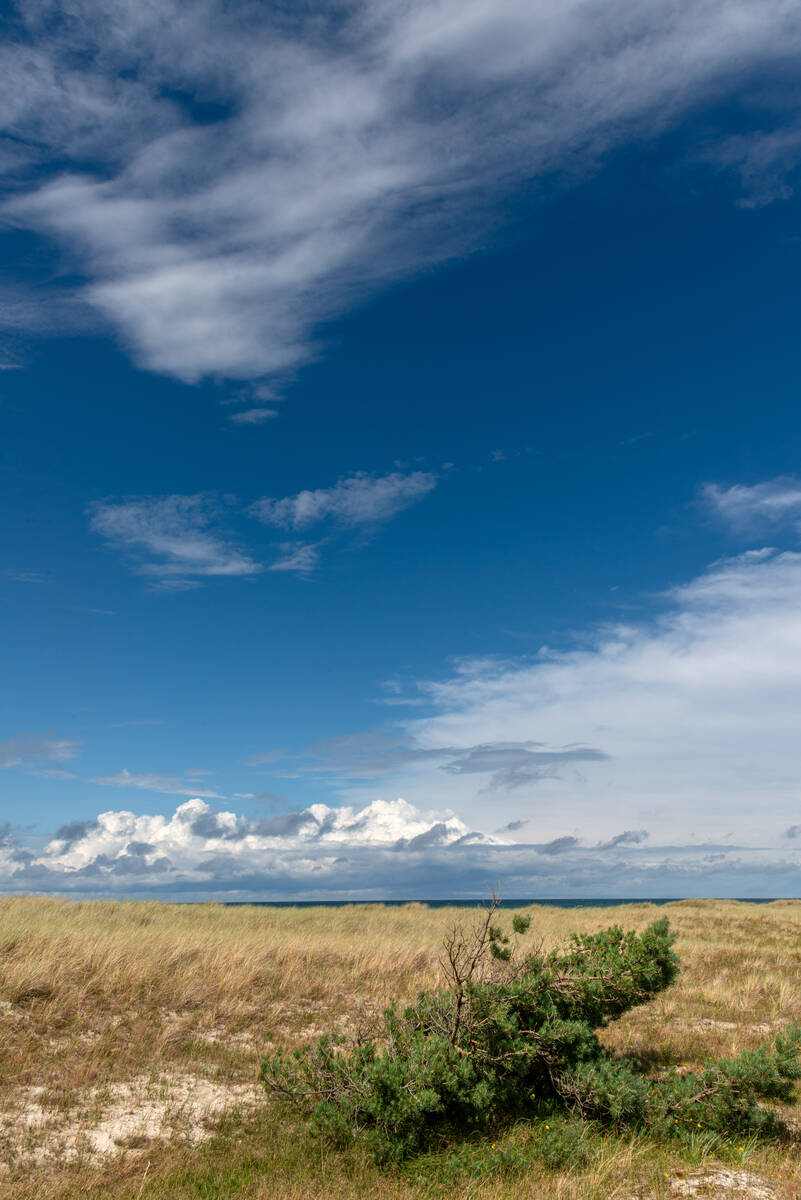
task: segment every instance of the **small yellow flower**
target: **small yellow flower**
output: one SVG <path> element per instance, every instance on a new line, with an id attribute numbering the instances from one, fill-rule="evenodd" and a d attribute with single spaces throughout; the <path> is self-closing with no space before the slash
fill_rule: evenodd
<path id="1" fill-rule="evenodd" d="M 701 1128 L 701 1124 L 699 1123 L 697 1123 L 697 1127 L 700 1129 Z"/>
<path id="2" fill-rule="evenodd" d="M 493 1143 L 491 1147 L 494 1150 L 496 1147 L 496 1143 Z"/>
<path id="3" fill-rule="evenodd" d="M 550 1130 L 550 1127 L 547 1123 L 545 1126 L 546 1130 Z"/>

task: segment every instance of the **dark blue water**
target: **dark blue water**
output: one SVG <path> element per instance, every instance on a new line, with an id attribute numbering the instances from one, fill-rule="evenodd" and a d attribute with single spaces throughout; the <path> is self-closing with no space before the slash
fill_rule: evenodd
<path id="1" fill-rule="evenodd" d="M 447 907 L 472 908 L 485 904 L 487 899 L 475 898 L 415 899 L 364 900 L 310 900 L 232 901 L 224 902 L 226 906 L 240 906 L 245 905 L 275 907 L 326 907 L 337 908 L 362 905 L 376 905 L 396 907 L 414 903 L 418 903 L 433 909 Z M 503 899 L 503 908 L 529 907 L 533 905 L 548 906 L 568 909 L 581 908 L 610 908 L 621 905 L 650 903 L 656 906 L 691 898 L 672 897 L 668 898 L 595 898 L 569 899 L 561 898 L 545 899 L 515 898 Z M 761 904 L 773 903 L 776 898 L 760 898 L 724 898 L 744 903 Z"/>

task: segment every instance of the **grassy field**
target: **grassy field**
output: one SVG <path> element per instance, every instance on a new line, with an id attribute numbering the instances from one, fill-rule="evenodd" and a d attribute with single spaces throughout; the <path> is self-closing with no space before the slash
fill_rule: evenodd
<path id="1" fill-rule="evenodd" d="M 392 996 L 402 998 L 437 980 L 442 932 L 468 912 L 419 906 L 280 909 L 149 903 L 73 902 L 31 897 L 0 900 L 0 1198 L 11 1200 L 92 1197 L 126 1200 L 343 1198 L 481 1197 L 488 1200 L 663 1197 L 685 1195 L 801 1198 L 801 1110 L 787 1114 L 800 1133 L 768 1146 L 720 1141 L 702 1131 L 684 1157 L 638 1138 L 594 1138 L 588 1163 L 580 1167 L 546 1165 L 539 1150 L 550 1134 L 536 1122 L 521 1123 L 494 1138 L 441 1147 L 387 1176 L 357 1150 L 333 1153 L 306 1138 L 303 1121 L 265 1097 L 256 1079 L 262 1052 L 277 1042 L 296 1043 L 316 1037 L 331 1021 L 355 1026 Z M 671 1064 L 692 1066 L 708 1055 L 729 1055 L 765 1040 L 790 1020 L 801 1021 L 801 901 L 756 905 L 729 901 L 682 901 L 659 908 L 644 903 L 609 910 L 533 907 L 532 933 L 555 944 L 577 929 L 595 931 L 613 922 L 639 929 L 664 912 L 677 932 L 682 971 L 679 982 L 649 1006 L 630 1012 L 602 1035 L 610 1047 L 638 1057 L 654 1071 Z"/>

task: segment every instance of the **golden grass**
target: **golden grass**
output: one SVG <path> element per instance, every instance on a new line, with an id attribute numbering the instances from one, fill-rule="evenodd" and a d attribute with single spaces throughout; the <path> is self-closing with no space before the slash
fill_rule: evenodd
<path id="1" fill-rule="evenodd" d="M 136 1078 L 195 1077 L 241 1087 L 256 1080 L 260 1055 L 271 1040 L 290 1042 L 314 1037 L 331 1021 L 357 1022 L 362 1012 L 380 1007 L 390 995 L 402 998 L 437 981 L 441 937 L 448 926 L 470 918 L 464 909 L 429 909 L 423 905 L 281 908 L 71 901 L 26 897 L 0 899 L 0 1111 L 7 1133 L 0 1152 L 10 1166 L 0 1178 L 0 1195 L 21 1199 L 90 1195 L 162 1200 L 175 1196 L 320 1197 L 453 1195 L 455 1185 L 435 1162 L 431 1178 L 382 1177 L 356 1153 L 311 1160 L 298 1126 L 264 1102 L 223 1119 L 220 1133 L 208 1143 L 152 1142 L 106 1164 L 48 1159 L 46 1134 L 31 1137 L 28 1152 L 10 1132 L 15 1112 L 36 1092 L 38 1105 L 53 1114 L 54 1127 L 96 1120 L 109 1096 Z M 626 1015 L 603 1035 L 609 1045 L 653 1064 L 693 1064 L 709 1055 L 731 1054 L 763 1041 L 789 1020 L 801 1020 L 801 901 L 756 905 L 727 901 L 682 901 L 659 908 L 641 903 L 610 909 L 533 908 L 532 934 L 554 944 L 578 929 L 593 931 L 614 922 L 639 929 L 664 912 L 677 932 L 682 971 L 678 984 L 653 1003 Z M 611 1143 L 586 1171 L 459 1179 L 457 1194 L 553 1200 L 584 1196 L 668 1195 L 669 1180 L 680 1165 L 638 1139 Z M 785 1196 L 796 1196 L 792 1147 L 747 1148 L 743 1156 Z M 238 1192 L 213 1175 L 224 1145 L 229 1169 L 245 1181 Z M 698 1162 L 715 1149 L 699 1142 Z M 526 1131 L 510 1131 L 506 1144 L 512 1146 Z M 30 1166 L 36 1146 L 42 1163 Z"/>

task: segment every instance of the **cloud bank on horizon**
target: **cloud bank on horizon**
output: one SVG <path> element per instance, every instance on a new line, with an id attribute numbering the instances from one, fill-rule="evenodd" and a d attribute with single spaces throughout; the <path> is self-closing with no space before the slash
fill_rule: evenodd
<path id="1" fill-rule="evenodd" d="M 207 0 L 190 8 L 170 0 L 155 6 L 127 0 L 84 0 L 65 16 L 56 0 L 19 0 L 0 49 L 7 100 L 1 170 L 7 184 L 4 221 L 51 237 L 85 283 L 30 295 L 10 291 L 0 301 L 8 329 L 75 327 L 82 321 L 106 321 L 141 366 L 190 382 L 206 378 L 252 381 L 255 387 L 231 419 L 247 428 L 272 418 L 273 388 L 316 355 L 325 325 L 379 287 L 474 249 L 498 217 L 499 201 L 532 180 L 581 178 L 618 146 L 657 137 L 705 106 L 723 105 L 733 94 L 747 115 L 742 135 L 706 136 L 696 160 L 740 175 L 746 202 L 757 204 L 788 194 L 801 149 L 801 119 L 790 78 L 801 47 L 801 23 L 792 0 L 684 0 L 680 3 L 584 0 L 532 5 L 519 0 L 389 4 L 379 0 L 337 8 L 317 4 L 294 12 Z M 776 130 L 759 78 L 772 77 L 771 103 L 783 110 L 783 128 Z"/>
<path id="2" fill-rule="evenodd" d="M 0 882 L 7 892 L 39 890 L 79 895 L 106 894 L 236 898 L 329 898 L 445 896 L 461 893 L 480 895 L 501 878 L 508 896 L 594 895 L 614 877 L 616 895 L 667 895 L 748 884 L 770 872 L 777 891 L 795 877 L 801 865 L 801 847 L 793 847 L 791 830 L 784 853 L 726 845 L 648 845 L 648 832 L 627 830 L 594 845 L 568 835 L 545 843 L 514 841 L 508 833 L 492 836 L 472 831 L 454 814 L 422 812 L 403 800 L 374 801 L 362 810 L 316 804 L 307 809 L 254 820 L 213 809 L 200 798 L 183 802 L 170 817 L 119 811 L 102 812 L 94 821 L 70 821 L 38 854 L 16 843 L 8 830 L 0 831 Z"/>

